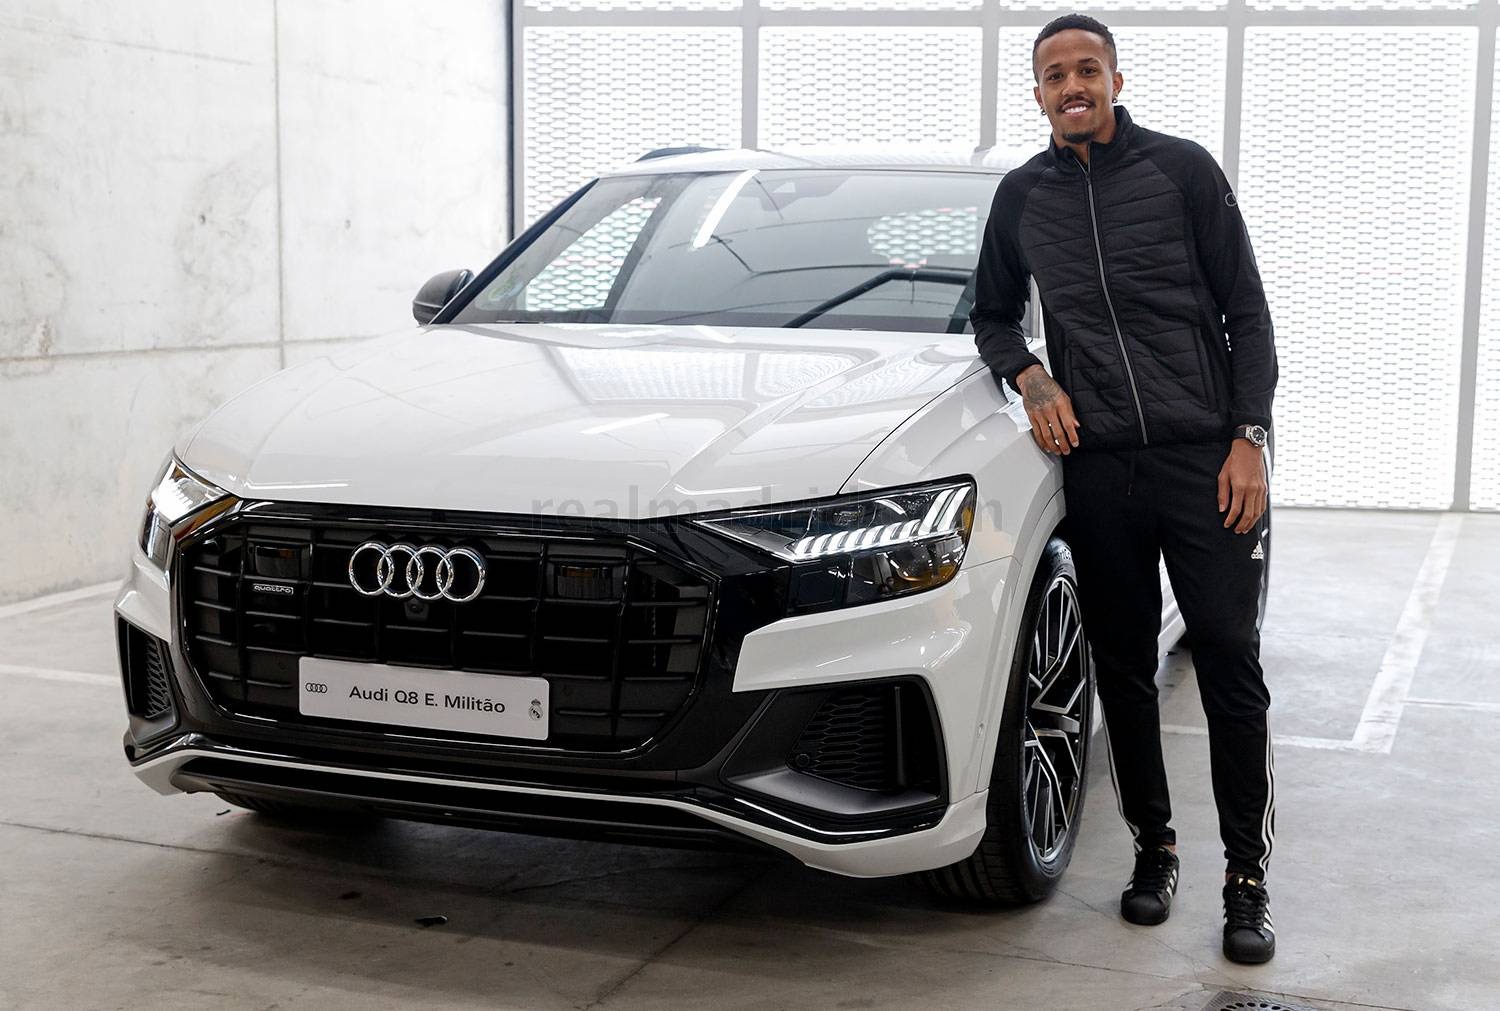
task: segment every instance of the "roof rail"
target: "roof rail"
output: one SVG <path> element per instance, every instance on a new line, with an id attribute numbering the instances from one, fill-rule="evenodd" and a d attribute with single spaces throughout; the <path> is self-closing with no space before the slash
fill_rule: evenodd
<path id="1" fill-rule="evenodd" d="M 657 148 L 647 152 L 636 159 L 637 162 L 662 157 L 666 157 L 680 154 L 713 151 L 730 150 L 727 148 L 690 145 L 682 146 Z"/>

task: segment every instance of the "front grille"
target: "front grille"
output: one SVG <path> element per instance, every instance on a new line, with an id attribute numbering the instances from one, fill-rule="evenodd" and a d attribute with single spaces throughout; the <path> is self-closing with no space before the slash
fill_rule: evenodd
<path id="1" fill-rule="evenodd" d="M 297 686 L 298 662 L 304 656 L 416 667 L 547 678 L 552 696 L 548 746 L 597 751 L 634 749 L 660 731 L 685 703 L 697 683 L 713 588 L 706 576 L 624 538 L 578 538 L 462 530 L 271 520 L 242 515 L 187 548 L 179 565 L 187 657 L 216 702 L 237 713 L 348 728 L 350 723 L 299 716 Z M 477 550 L 487 565 L 481 595 L 466 603 L 361 596 L 349 583 L 348 566 L 354 548 L 368 540 Z"/>
<path id="2" fill-rule="evenodd" d="M 121 655 L 127 687 L 127 701 L 130 712 L 147 720 L 157 720 L 172 711 L 172 697 L 169 685 L 169 668 L 164 643 L 121 619 L 120 623 Z"/>

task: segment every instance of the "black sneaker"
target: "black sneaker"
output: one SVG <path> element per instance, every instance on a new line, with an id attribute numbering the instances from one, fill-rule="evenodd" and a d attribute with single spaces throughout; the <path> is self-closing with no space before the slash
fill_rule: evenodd
<path id="1" fill-rule="evenodd" d="M 1136 855 L 1133 875 L 1121 896 L 1121 914 L 1127 921 L 1141 925 L 1153 925 L 1162 923 L 1168 918 L 1171 902 L 1177 886 L 1179 861 L 1175 853 L 1163 846 L 1140 850 Z"/>
<path id="2" fill-rule="evenodd" d="M 1223 939 L 1223 952 L 1228 959 L 1240 963 L 1263 963 L 1271 959 L 1275 951 L 1275 933 L 1268 905 L 1268 893 L 1264 883 L 1257 879 L 1241 874 L 1234 874 L 1226 883 L 1223 889 L 1225 920 Z"/>

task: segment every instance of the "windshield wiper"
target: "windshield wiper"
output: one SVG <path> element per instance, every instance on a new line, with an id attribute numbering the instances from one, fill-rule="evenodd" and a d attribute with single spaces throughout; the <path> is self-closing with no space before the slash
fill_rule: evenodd
<path id="1" fill-rule="evenodd" d="M 923 280 L 962 286 L 967 286 L 973 274 L 972 270 L 957 267 L 922 266 L 910 268 L 889 268 L 821 303 L 782 325 L 789 328 L 801 327 L 808 322 L 867 292 L 892 281 L 905 280 Z"/>

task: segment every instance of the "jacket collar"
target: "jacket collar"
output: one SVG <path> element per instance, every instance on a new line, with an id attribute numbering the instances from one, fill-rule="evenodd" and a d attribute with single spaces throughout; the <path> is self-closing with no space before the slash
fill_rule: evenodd
<path id="1" fill-rule="evenodd" d="M 1089 141 L 1089 162 L 1090 168 L 1100 164 L 1105 164 L 1119 156 L 1129 145 L 1134 129 L 1134 124 L 1124 104 L 1112 106 L 1115 117 L 1116 127 L 1113 139 L 1109 142 Z M 1049 134 L 1047 154 L 1051 164 L 1065 170 L 1082 171 L 1082 165 L 1070 148 L 1057 144 L 1056 140 Z"/>

